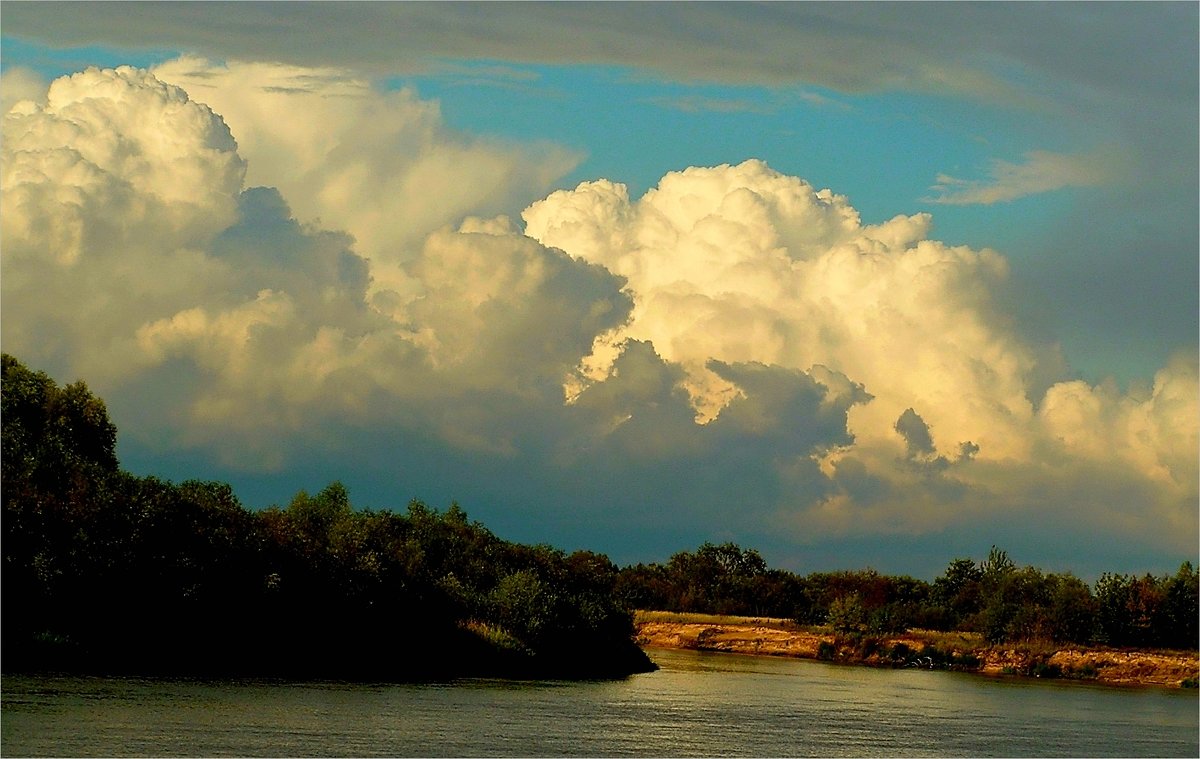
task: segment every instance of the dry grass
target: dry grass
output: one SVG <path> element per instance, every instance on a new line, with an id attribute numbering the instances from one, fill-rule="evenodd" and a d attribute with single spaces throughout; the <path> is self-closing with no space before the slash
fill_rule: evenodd
<path id="1" fill-rule="evenodd" d="M 973 651 L 988 648 L 980 633 L 951 631 L 950 632 L 929 630 L 913 628 L 904 633 L 888 636 L 898 640 L 910 638 L 924 645 L 929 645 L 941 650 L 950 651 L 954 650 L 965 651 Z"/>
<path id="2" fill-rule="evenodd" d="M 689 624 L 758 627 L 792 632 L 801 631 L 823 631 L 824 627 L 812 627 L 799 624 L 792 620 L 784 618 L 752 617 L 643 610 L 635 610 L 634 619 L 636 625 L 652 623 Z"/>
<path id="3" fill-rule="evenodd" d="M 475 620 L 470 620 L 459 623 L 459 627 L 470 632 L 495 649 L 514 651 L 526 651 L 525 646 L 508 632 L 498 626 Z"/>

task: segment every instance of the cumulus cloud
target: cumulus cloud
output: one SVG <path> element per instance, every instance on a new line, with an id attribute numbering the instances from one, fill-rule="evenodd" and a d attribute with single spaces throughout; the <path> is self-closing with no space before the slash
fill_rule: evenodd
<path id="1" fill-rule="evenodd" d="M 212 111 L 189 100 L 185 93 L 133 68 L 110 71 L 90 70 L 54 81 L 40 103 L 30 100 L 17 103 L 4 115 L 0 183 L 5 197 L 0 229 L 4 237 L 4 341 L 14 349 L 32 350 L 55 363 L 77 362 L 100 379 L 124 373 L 128 357 L 120 355 L 132 337 L 130 308 L 162 308 L 222 291 L 235 274 L 200 252 L 220 230 L 236 222 L 244 165 L 230 131 Z"/>
<path id="2" fill-rule="evenodd" d="M 528 235 L 580 258 L 600 263 L 628 279 L 636 303 L 627 335 L 651 341 L 665 358 L 688 368 L 698 414 L 711 417 L 727 395 L 706 393 L 709 360 L 750 361 L 806 369 L 819 364 L 843 372 L 875 394 L 891 440 L 891 423 L 916 400 L 933 425 L 960 440 L 974 439 L 997 453 L 1018 444 L 1007 439 L 1008 419 L 1030 415 L 1032 406 L 1024 396 L 1024 378 L 1036 357 L 1009 332 L 988 326 L 994 311 L 989 285 L 1004 280 L 1006 264 L 996 253 L 949 246 L 926 239 L 928 216 L 897 217 L 881 225 L 864 226 L 845 198 L 774 171 L 758 160 L 744 164 L 672 173 L 638 202 L 629 202 L 623 187 L 607 182 L 586 183 L 575 190 L 555 193 L 525 211 Z M 977 417 L 958 413 L 947 399 L 964 393 L 984 395 L 977 405 L 990 411 Z"/>
<path id="3" fill-rule="evenodd" d="M 1006 509 L 1030 516 L 1045 508 L 1070 512 L 1075 498 L 1064 495 L 1061 504 L 1045 504 L 1029 482 L 1064 493 L 1087 477 L 1079 465 L 1093 458 L 1111 469 L 1106 479 L 1141 484 L 1137 503 L 1108 499 L 1110 521 L 1150 511 L 1173 522 L 1195 522 L 1197 444 L 1194 367 L 1177 360 L 1155 381 L 1156 395 L 1145 399 L 1079 382 L 1059 382 L 1042 395 L 1040 357 L 1048 351 L 1021 338 L 993 295 L 1008 277 L 1006 260 L 992 251 L 951 246 L 928 238 L 929 216 L 899 216 L 879 225 L 863 225 L 845 198 L 750 160 L 740 165 L 690 169 L 670 174 L 639 200 L 630 200 L 623 186 L 607 181 L 589 182 L 534 203 L 524 213 L 527 234 L 583 260 L 600 263 L 626 278 L 635 303 L 629 324 L 615 336 L 650 341 L 663 358 L 680 366 L 697 421 L 715 424 L 736 406 L 746 380 L 716 369 L 714 362 L 751 362 L 803 371 L 827 368 L 862 386 L 862 397 L 846 409 L 851 442 L 816 456 L 827 483 L 780 497 L 780 520 L 798 531 L 836 533 L 883 531 L 921 532 Z M 1141 536 L 1154 541 L 1156 527 L 1143 524 Z M 587 377 L 602 379 L 594 356 Z"/>
<path id="4" fill-rule="evenodd" d="M 624 321 L 630 305 L 617 276 L 544 247 L 514 230 L 506 219 L 466 219 L 458 229 L 443 226 L 414 244 L 407 261 L 367 261 L 353 237 L 296 220 L 287 196 L 273 187 L 245 187 L 247 163 L 222 117 L 147 71 L 124 67 L 114 70 L 91 70 L 53 82 L 43 100 L 17 103 L 3 121 L 3 335 L 6 349 L 39 366 L 94 382 L 118 404 L 141 395 L 161 401 L 161 418 L 146 420 L 148 437 L 173 429 L 170 444 L 212 448 L 221 438 L 239 442 L 216 448 L 228 463 L 250 468 L 283 466 L 286 456 L 280 433 L 319 437 L 320 420 L 396 422 L 476 445 L 504 448 L 507 417 L 524 404 L 562 406 L 562 382 L 599 335 Z M 417 185 L 373 201 L 379 214 L 396 216 L 435 189 Z M 413 162 L 420 165 L 428 141 L 439 142 L 435 123 L 418 114 Z M 409 285 L 406 294 L 371 290 L 374 278 L 390 264 Z M 285 101 L 284 124 L 296 123 L 312 104 L 306 97 Z M 316 71 L 312 78 L 329 98 L 339 85 L 332 75 Z M 320 168 L 305 175 L 314 188 L 331 175 Z M 312 130 L 291 143 L 300 150 L 314 134 Z M 279 83 L 274 70 L 266 71 L 264 82 Z M 311 185 L 280 183 L 299 193 Z M 350 123 L 343 132 L 371 128 Z"/>
<path id="5" fill-rule="evenodd" d="M 1015 163 L 999 160 L 993 161 L 988 180 L 967 180 L 940 173 L 935 184 L 931 189 L 940 194 L 927 199 L 928 202 L 951 205 L 990 204 L 1009 201 L 1030 195 L 1072 187 L 1093 187 L 1107 183 L 1119 175 L 1116 158 L 1100 153 L 1077 155 L 1060 154 L 1044 151 L 1032 151 L 1026 154 L 1024 163 Z"/>
<path id="6" fill-rule="evenodd" d="M 239 153 L 248 161 L 247 183 L 280 188 L 300 221 L 338 228 L 354 236 L 357 251 L 372 261 L 375 291 L 391 290 L 406 295 L 411 288 L 401 268 L 417 254 L 427 233 L 467 216 L 517 210 L 526 198 L 542 194 L 552 182 L 576 166 L 580 157 L 556 145 L 519 146 L 456 134 L 444 125 L 437 102 L 419 99 L 411 89 L 383 92 L 361 77 L 336 67 L 308 68 L 271 63 L 229 61 L 223 64 L 185 56 L 153 68 L 154 76 L 184 88 L 193 98 L 218 112 L 238 137 Z"/>
<path id="7" fill-rule="evenodd" d="M 7 113 L 12 106 L 19 102 L 28 100 L 37 101 L 45 96 L 47 84 L 43 78 L 33 70 L 18 66 L 8 66 L 0 75 L 0 114 Z"/>
<path id="8" fill-rule="evenodd" d="M 573 260 L 559 252 L 547 249 L 512 229 L 507 218 L 492 220 L 467 219 L 458 231 L 444 230 L 430 235 L 420 258 L 409 268 L 413 277 L 422 284 L 422 295 L 409 310 L 413 323 L 420 326 L 414 339 L 426 347 L 430 361 L 440 368 L 452 369 L 468 383 L 487 388 L 508 387 L 517 393 L 549 377 L 554 380 L 554 392 L 561 394 L 561 380 L 589 350 L 597 335 L 623 322 L 629 311 L 628 297 L 619 293 L 620 281 L 600 266 Z"/>

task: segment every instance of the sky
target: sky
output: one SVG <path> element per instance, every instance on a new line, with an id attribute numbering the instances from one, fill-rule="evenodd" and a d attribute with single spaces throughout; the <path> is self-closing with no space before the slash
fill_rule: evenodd
<path id="1" fill-rule="evenodd" d="M 1200 547 L 1198 56 L 1200 9 L 1195 3 L 10 3 L 0 14 L 0 340 L 5 351 L 62 382 L 82 379 L 109 404 L 123 466 L 138 474 L 225 481 L 254 509 L 342 480 L 357 507 L 402 508 L 413 497 L 442 508 L 453 500 L 503 538 L 606 552 L 618 564 L 659 561 L 710 540 L 757 548 L 772 565 L 800 572 L 866 568 L 932 579 L 955 557 L 983 558 L 994 543 L 1019 562 L 1094 579 L 1101 572 L 1171 572 Z"/>

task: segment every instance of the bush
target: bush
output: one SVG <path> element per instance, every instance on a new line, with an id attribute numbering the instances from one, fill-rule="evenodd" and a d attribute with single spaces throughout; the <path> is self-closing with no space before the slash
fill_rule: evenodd
<path id="1" fill-rule="evenodd" d="M 915 666 L 921 666 L 930 668 L 964 670 L 977 670 L 983 662 L 973 653 L 960 654 L 952 651 L 945 651 L 927 643 L 917 655 L 908 657 L 907 662 Z"/>
<path id="2" fill-rule="evenodd" d="M 859 640 L 856 647 L 856 654 L 858 658 L 864 660 L 877 653 L 881 653 L 881 641 L 877 638 L 871 637 L 867 637 Z"/>
<path id="3" fill-rule="evenodd" d="M 983 662 L 975 655 L 971 653 L 958 655 L 953 658 L 953 666 L 964 669 L 974 670 L 979 668 Z"/>
<path id="4" fill-rule="evenodd" d="M 889 656 L 893 663 L 900 664 L 906 664 L 912 658 L 914 654 L 911 648 L 906 643 L 897 643 L 890 649 Z"/>
<path id="5" fill-rule="evenodd" d="M 1029 667 L 1029 676 L 1050 679 L 1060 678 L 1063 674 L 1062 668 L 1057 665 L 1051 664 L 1045 661 L 1036 661 Z"/>

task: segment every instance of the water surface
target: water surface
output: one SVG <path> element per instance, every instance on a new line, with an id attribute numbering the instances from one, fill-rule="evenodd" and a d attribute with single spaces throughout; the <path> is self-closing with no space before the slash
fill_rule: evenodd
<path id="1" fill-rule="evenodd" d="M 936 671 L 872 669 L 775 658 L 654 650 L 651 655 L 663 669 L 619 681 L 574 683 L 474 680 L 420 685 L 211 681 L 122 678 L 4 677 L 0 749 L 5 756 L 229 756 L 614 756 L 1200 756 L 1200 721 L 1196 691 L 1119 689 L 1089 684 L 999 679 Z"/>

